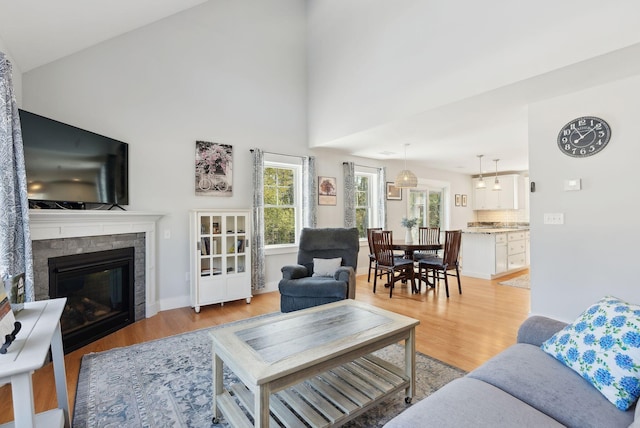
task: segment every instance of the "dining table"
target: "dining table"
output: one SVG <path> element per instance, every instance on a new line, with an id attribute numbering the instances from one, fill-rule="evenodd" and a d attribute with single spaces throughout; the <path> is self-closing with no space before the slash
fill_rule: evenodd
<path id="1" fill-rule="evenodd" d="M 400 250 L 404 251 L 404 258 L 410 260 L 414 260 L 414 251 L 435 251 L 443 249 L 443 244 L 425 243 L 407 243 L 397 241 L 399 242 L 393 242 L 392 246 L 394 250 Z M 418 281 L 424 280 L 427 287 L 435 287 L 435 284 L 431 283 L 426 276 L 422 277 L 423 278 L 417 277 Z M 420 286 L 418 286 L 413 289 L 413 292 L 418 293 L 420 289 Z"/>
<path id="2" fill-rule="evenodd" d="M 443 244 L 435 244 L 413 243 L 397 242 L 393 242 L 392 246 L 394 250 L 400 250 L 404 251 L 404 259 L 413 259 L 413 255 L 415 251 L 435 251 L 439 250 L 443 248 Z"/>

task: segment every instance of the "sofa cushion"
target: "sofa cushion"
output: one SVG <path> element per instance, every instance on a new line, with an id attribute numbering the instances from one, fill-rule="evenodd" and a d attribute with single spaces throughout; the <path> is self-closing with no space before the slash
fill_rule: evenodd
<path id="1" fill-rule="evenodd" d="M 387 423 L 384 428 L 407 428 L 424 427 L 453 428 L 476 427 L 498 427 L 502 426 L 523 427 L 559 427 L 563 426 L 551 418 L 501 390 L 491 385 L 473 378 L 463 377 L 449 383 L 425 399 L 414 404 Z"/>
<path id="2" fill-rule="evenodd" d="M 571 370 L 536 346 L 522 343 L 512 346 L 467 375 L 467 376 L 487 382 L 525 402 L 567 426 L 584 428 L 591 427 L 627 427 L 633 420 L 634 416 L 633 411 L 620 411 L 613 405 L 588 382 L 575 372 Z"/>
<path id="3" fill-rule="evenodd" d="M 317 258 L 313 258 L 313 272 L 312 276 L 318 276 L 333 277 L 337 269 L 341 266 L 342 258 L 338 257 L 338 258 L 325 259 Z"/>
<path id="4" fill-rule="evenodd" d="M 621 410 L 626 410 L 640 397 L 640 306 L 629 304 L 609 295 L 592 305 L 574 321 L 542 344 L 542 349 L 578 373 L 595 386 L 604 396 Z"/>

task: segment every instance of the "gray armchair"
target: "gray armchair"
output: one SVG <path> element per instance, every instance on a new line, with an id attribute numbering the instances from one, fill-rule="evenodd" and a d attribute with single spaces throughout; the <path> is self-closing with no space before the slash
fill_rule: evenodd
<path id="1" fill-rule="evenodd" d="M 281 269 L 284 278 L 279 282 L 279 289 L 281 296 L 281 312 L 288 312 L 355 297 L 355 276 L 359 247 L 359 237 L 357 228 L 322 228 L 318 229 L 304 228 L 301 233 L 298 253 L 297 264 L 285 266 Z M 321 265 L 330 264 L 329 259 L 341 258 L 340 266 L 335 266 L 335 272 L 322 266 L 323 272 L 318 272 L 319 265 L 314 272 L 314 259 L 323 259 Z M 321 273 L 328 276 L 317 276 Z"/>

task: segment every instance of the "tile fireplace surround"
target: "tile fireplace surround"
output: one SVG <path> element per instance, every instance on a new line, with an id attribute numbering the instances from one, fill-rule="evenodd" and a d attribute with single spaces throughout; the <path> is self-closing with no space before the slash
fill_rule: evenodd
<path id="1" fill-rule="evenodd" d="M 156 222 L 164 215 L 159 213 L 128 211 L 117 211 L 97 210 L 93 211 L 79 210 L 29 210 L 31 241 L 114 235 L 144 233 L 145 273 L 145 317 L 151 317 L 158 312 L 157 292 L 155 268 L 156 264 Z"/>

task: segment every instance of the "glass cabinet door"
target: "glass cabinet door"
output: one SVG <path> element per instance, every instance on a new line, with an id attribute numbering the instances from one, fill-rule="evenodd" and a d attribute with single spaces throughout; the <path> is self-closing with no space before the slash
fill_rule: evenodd
<path id="1" fill-rule="evenodd" d="M 222 247 L 221 223 L 222 219 L 220 216 L 214 216 L 202 215 L 200 218 L 200 241 L 199 245 L 200 253 L 200 276 L 205 277 L 212 276 L 221 274 L 223 270 Z"/>

